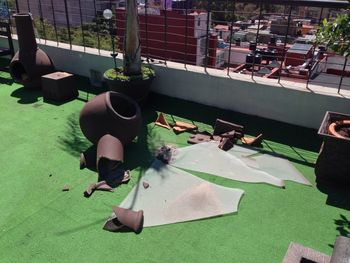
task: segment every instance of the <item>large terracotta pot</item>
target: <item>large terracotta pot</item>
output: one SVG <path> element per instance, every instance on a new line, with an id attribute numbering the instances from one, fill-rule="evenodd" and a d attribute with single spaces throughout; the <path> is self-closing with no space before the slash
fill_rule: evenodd
<path id="1" fill-rule="evenodd" d="M 94 144 L 97 144 L 100 138 L 106 134 L 109 134 L 119 139 L 123 145 L 131 142 L 136 136 L 141 126 L 142 120 L 140 108 L 134 100 L 127 96 L 117 92 L 111 92 L 111 91 L 99 95 L 87 103 L 85 105 L 80 114 L 80 126 L 82 131 L 86 138 Z"/>
<path id="2" fill-rule="evenodd" d="M 11 61 L 9 66 L 11 75 L 14 80 L 20 83 L 27 88 L 41 88 L 41 76 L 54 72 L 54 67 L 52 61 L 44 51 L 38 48 L 35 37 L 33 25 L 31 16 L 28 14 L 14 14 L 18 38 L 19 47 L 19 51 L 15 55 Z"/>

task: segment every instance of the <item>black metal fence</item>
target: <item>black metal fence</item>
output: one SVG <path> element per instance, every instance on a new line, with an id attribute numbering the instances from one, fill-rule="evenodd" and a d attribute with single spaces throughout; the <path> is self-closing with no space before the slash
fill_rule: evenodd
<path id="1" fill-rule="evenodd" d="M 341 88 L 350 89 L 350 83 L 343 80 L 350 75 L 346 59 L 339 56 L 325 56 L 327 50 L 322 46 L 316 46 L 314 37 L 317 26 L 325 19 L 331 19 L 341 12 L 347 12 L 348 1 L 298 0 L 274 0 L 270 1 L 252 0 L 235 0 L 177 1 L 168 7 L 165 0 L 163 6 L 152 6 L 153 0 L 144 0 L 139 5 L 141 44 L 146 62 L 165 63 L 171 61 L 223 69 L 229 75 L 233 73 L 248 74 L 253 78 L 257 76 L 274 79 L 279 82 L 285 79 L 305 83 L 307 89 L 310 83 L 320 84 L 327 87 L 337 88 L 339 93 Z M 122 11 L 115 9 L 123 6 L 124 1 L 100 0 L 16 0 L 6 2 L 12 14 L 18 12 L 29 12 L 33 15 L 38 37 L 44 41 L 55 41 L 57 45 L 64 43 L 102 50 L 112 50 L 113 40 L 116 40 L 118 49 L 122 46 L 123 30 L 123 22 Z M 110 20 L 106 20 L 101 13 L 107 8 L 113 10 L 115 16 Z"/>

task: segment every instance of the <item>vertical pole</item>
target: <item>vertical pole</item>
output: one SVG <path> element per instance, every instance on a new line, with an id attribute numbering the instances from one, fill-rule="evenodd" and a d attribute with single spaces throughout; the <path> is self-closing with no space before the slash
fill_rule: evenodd
<path id="1" fill-rule="evenodd" d="M 227 75 L 229 75 L 230 66 L 231 54 L 232 41 L 233 33 L 234 13 L 235 15 L 235 2 L 234 0 L 233 5 L 231 16 L 232 16 L 231 21 L 230 37 L 229 46 L 228 63 L 227 71 Z"/>
<path id="2" fill-rule="evenodd" d="M 166 65 L 167 62 L 167 30 L 168 26 L 167 15 L 167 1 L 165 0 L 164 3 L 164 21 L 165 19 L 164 28 L 164 61 Z"/>
<path id="3" fill-rule="evenodd" d="M 45 40 L 45 45 L 47 40 L 46 32 L 46 28 L 44 22 L 42 9 L 41 0 L 39 0 L 38 5 L 39 3 L 39 7 L 40 21 L 43 32 L 43 36 Z"/>
<path id="4" fill-rule="evenodd" d="M 16 10 L 18 14 L 20 12 L 19 7 L 19 5 L 18 0 L 15 0 L 16 6 Z"/>
<path id="5" fill-rule="evenodd" d="M 211 10 L 211 1 L 213 0 L 208 0 L 207 13 L 207 17 L 206 34 L 205 51 L 205 62 L 204 66 L 206 70 L 208 63 L 208 56 L 209 36 L 209 26 Z"/>
<path id="6" fill-rule="evenodd" d="M 343 67 L 341 78 L 339 83 L 338 90 L 337 92 L 340 93 L 342 83 L 344 76 L 345 71 L 348 59 L 348 55 L 347 57 L 346 55 L 345 60 Z"/>
<path id="7" fill-rule="evenodd" d="M 148 0 L 145 0 L 145 30 L 146 46 L 146 59 L 149 64 L 149 50 L 148 33 Z"/>
<path id="8" fill-rule="evenodd" d="M 70 46 L 70 49 L 72 49 L 72 41 L 70 28 L 70 24 L 68 11 L 67 0 L 64 0 L 65 13 L 66 17 L 66 21 L 68 33 L 69 42 Z"/>
<path id="9" fill-rule="evenodd" d="M 291 15 L 292 9 L 292 5 L 290 5 L 289 10 L 287 26 L 285 35 L 285 39 L 282 53 L 283 57 L 281 63 L 280 62 L 279 72 L 278 83 L 280 83 L 280 82 L 282 67 L 285 57 L 286 53 L 286 52 L 285 48 L 286 49 L 288 33 L 290 27 Z"/>
<path id="10" fill-rule="evenodd" d="M 256 37 L 255 42 L 257 47 L 259 37 L 260 25 L 261 21 L 262 9 L 262 5 L 260 2 L 259 7 L 259 12 L 258 25 Z M 255 51 L 254 53 L 253 62 L 251 76 L 252 80 L 254 77 L 255 61 Z"/>
<path id="11" fill-rule="evenodd" d="M 53 18 L 53 22 L 54 26 L 55 34 L 57 45 L 58 47 L 59 43 L 57 30 L 56 19 L 54 5 L 53 0 L 51 0 L 52 14 Z"/>
<path id="12" fill-rule="evenodd" d="M 311 70 L 313 66 L 314 58 L 315 51 L 316 47 L 316 43 L 313 43 L 312 54 L 311 63 L 311 67 L 310 71 L 308 75 L 306 86 L 307 90 L 308 88 L 308 86 L 310 81 L 311 73 L 312 73 Z M 322 6 L 319 18 L 318 25 L 322 24 L 321 23 L 323 12 L 323 8 Z"/>
<path id="13" fill-rule="evenodd" d="M 185 11 L 185 59 L 184 64 L 187 65 L 188 53 L 188 4 L 189 0 L 186 0 Z"/>
<path id="14" fill-rule="evenodd" d="M 99 19 L 97 13 L 96 0 L 94 0 L 94 8 L 96 23 L 97 36 L 98 46 L 98 51 L 100 54 L 100 30 Z"/>
<path id="15" fill-rule="evenodd" d="M 30 4 L 29 0 L 27 0 L 27 7 L 29 14 L 31 11 Z"/>
<path id="16" fill-rule="evenodd" d="M 82 11 L 81 4 L 81 0 L 78 0 L 79 7 L 80 21 L 81 26 L 82 38 L 83 43 L 84 51 L 86 50 L 85 39 L 84 31 L 83 26 L 83 20 Z"/>

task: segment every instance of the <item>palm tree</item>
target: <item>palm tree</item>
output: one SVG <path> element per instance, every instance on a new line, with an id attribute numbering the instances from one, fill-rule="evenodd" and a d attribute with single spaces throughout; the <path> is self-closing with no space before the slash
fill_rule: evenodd
<path id="1" fill-rule="evenodd" d="M 126 24 L 125 28 L 124 49 L 124 57 L 123 64 L 124 74 L 129 76 L 132 75 L 141 75 L 141 52 L 139 30 L 139 25 L 137 7 L 137 0 L 126 0 Z"/>

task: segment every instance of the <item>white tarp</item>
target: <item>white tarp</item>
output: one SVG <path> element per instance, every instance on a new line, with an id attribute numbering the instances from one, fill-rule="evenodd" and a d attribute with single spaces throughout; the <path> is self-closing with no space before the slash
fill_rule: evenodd
<path id="1" fill-rule="evenodd" d="M 239 158 L 238 158 L 233 155 L 218 148 L 218 142 L 204 142 L 201 143 L 178 149 L 170 164 L 175 167 L 189 170 L 201 172 L 234 180 L 252 183 L 266 183 L 280 187 L 284 187 L 284 181 L 262 170 L 253 168 Z"/>
<path id="2" fill-rule="evenodd" d="M 120 207 L 130 209 L 137 211 L 142 209 L 144 212 L 144 227 L 168 224 L 189 221 L 217 216 L 236 212 L 241 198 L 244 192 L 243 190 L 224 187 L 208 182 L 182 170 L 176 168 L 165 164 L 157 159 L 148 170 L 144 174 L 139 181 L 121 204 Z M 149 184 L 148 189 L 143 186 L 144 182 Z"/>

